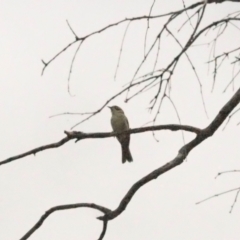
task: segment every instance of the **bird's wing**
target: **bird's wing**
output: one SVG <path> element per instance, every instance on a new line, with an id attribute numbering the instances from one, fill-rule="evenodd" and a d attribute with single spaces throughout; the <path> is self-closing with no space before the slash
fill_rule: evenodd
<path id="1" fill-rule="evenodd" d="M 128 126 L 128 128 L 130 128 L 129 123 L 127 117 L 126 118 L 126 122 Z"/>

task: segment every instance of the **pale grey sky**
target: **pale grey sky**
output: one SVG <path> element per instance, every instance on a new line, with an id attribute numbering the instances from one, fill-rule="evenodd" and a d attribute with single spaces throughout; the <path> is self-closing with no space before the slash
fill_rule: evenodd
<path id="1" fill-rule="evenodd" d="M 124 18 L 148 14 L 152 1 L 119 1 L 115 0 L 69 1 L 64 0 L 40 1 L 7 1 L 1 0 L 0 5 L 0 87 L 1 117 L 0 160 L 26 151 L 39 146 L 58 141 L 65 136 L 63 130 L 70 130 L 71 126 L 80 120 L 82 116 L 64 116 L 48 119 L 51 115 L 63 112 L 83 112 L 96 110 L 130 80 L 142 58 L 146 22 L 140 21 L 131 24 L 125 41 L 120 67 L 116 81 L 113 80 L 123 34 L 126 27 L 126 23 L 94 36 L 85 42 L 77 55 L 70 84 L 71 92 L 76 96 L 70 97 L 67 90 L 67 78 L 72 57 L 77 46 L 71 48 L 52 63 L 41 78 L 42 63 L 40 59 L 47 61 L 75 38 L 66 24 L 67 19 L 79 37 L 83 36 Z M 159 142 L 155 141 L 151 133 L 136 134 L 131 136 L 131 150 L 135 162 L 122 165 L 120 147 L 115 138 L 88 140 L 76 143 L 70 142 L 58 149 L 48 150 L 16 161 L 0 167 L 0 240 L 17 240 L 26 233 L 46 210 L 56 205 L 85 202 L 96 203 L 114 209 L 131 186 L 142 177 L 175 157 L 183 142 L 180 132 L 161 131 L 156 133 Z M 219 129 L 216 134 L 192 151 L 185 163 L 146 185 L 138 191 L 125 211 L 117 218 L 110 222 L 104 239 L 109 240 L 156 239 L 167 240 L 191 239 L 198 240 L 239 240 L 240 204 L 236 204 L 233 214 L 228 213 L 234 198 L 234 193 L 214 199 L 200 205 L 194 205 L 200 200 L 219 192 L 239 186 L 239 174 L 230 174 L 214 179 L 217 173 L 225 170 L 240 169 L 239 158 L 240 129 L 235 125 L 240 119 L 236 115 L 225 131 Z M 208 74 L 207 64 L 210 48 L 204 47 L 196 47 L 188 51 L 197 68 L 203 87 L 209 118 L 205 115 L 196 78 L 185 57 L 183 57 L 174 75 L 172 85 L 172 97 L 179 111 L 182 123 L 200 127 L 206 127 L 223 105 L 233 94 L 232 90 L 222 93 L 223 89 L 231 78 L 232 70 L 228 65 L 224 66 L 218 77 L 214 93 L 210 91 L 212 80 L 212 68 Z M 29 239 L 34 240 L 52 239 L 65 240 L 85 239 L 90 240 L 98 238 L 103 224 L 95 218 L 102 213 L 89 209 L 78 209 L 54 213 L 44 223 Z M 146 111 L 153 92 L 139 96 L 125 105 L 123 96 L 112 102 L 124 109 L 132 127 L 139 127 L 154 117 Z M 80 131 L 89 132 L 111 131 L 110 120 L 110 111 L 106 108 L 98 115 L 75 129 Z M 240 5 L 234 2 L 207 6 L 203 25 L 220 18 L 238 9 Z M 179 51 L 179 47 L 166 34 L 158 66 L 162 68 Z M 227 34 L 222 38 L 217 46 L 219 52 L 228 50 L 239 44 L 239 31 L 230 25 Z M 152 14 L 158 14 L 182 8 L 182 0 L 157 0 Z M 167 101 L 163 106 L 162 113 L 157 124 L 178 123 L 177 115 Z M 163 20 L 154 20 L 150 26 L 148 48 L 158 32 Z M 185 40 L 191 28 L 187 26 L 178 38 Z M 199 39 L 198 43 L 206 43 L 217 33 L 210 33 L 207 37 Z M 154 55 L 140 73 L 145 73 L 154 61 Z M 193 134 L 185 134 L 186 142 L 193 138 Z M 183 23 L 187 16 L 183 14 L 180 19 Z M 188 5 L 196 1 L 184 1 Z M 236 79 L 236 88 L 240 85 Z"/>

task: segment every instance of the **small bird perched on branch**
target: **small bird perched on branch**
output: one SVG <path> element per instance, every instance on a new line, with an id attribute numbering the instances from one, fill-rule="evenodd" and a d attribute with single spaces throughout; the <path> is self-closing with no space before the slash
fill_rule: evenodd
<path id="1" fill-rule="evenodd" d="M 116 106 L 111 106 L 110 109 L 112 114 L 111 121 L 112 128 L 114 132 L 121 132 L 129 129 L 129 125 L 128 120 L 123 111 L 120 107 Z M 133 160 L 129 147 L 130 141 L 130 134 L 122 134 L 117 136 L 116 136 L 121 145 L 122 151 L 122 163 L 125 163 L 126 161 L 130 162 L 134 161 Z"/>

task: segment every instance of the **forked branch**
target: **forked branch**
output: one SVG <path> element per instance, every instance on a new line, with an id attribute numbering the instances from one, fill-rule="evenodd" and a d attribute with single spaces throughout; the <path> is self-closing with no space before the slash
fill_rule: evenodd
<path id="1" fill-rule="evenodd" d="M 90 207 L 102 211 L 104 215 L 97 218 L 104 221 L 105 226 L 109 220 L 111 220 L 119 216 L 127 207 L 136 192 L 143 186 L 149 182 L 157 178 L 161 175 L 182 164 L 184 160 L 193 149 L 208 138 L 213 135 L 227 117 L 235 107 L 239 104 L 240 100 L 240 88 L 233 96 L 222 108 L 217 115 L 213 120 L 206 128 L 199 131 L 195 129 L 194 132 L 197 133 L 196 137 L 191 141 L 179 149 L 177 156 L 173 160 L 169 162 L 145 176 L 138 181 L 133 185 L 122 199 L 120 203 L 116 209 L 111 211 L 107 208 L 95 204 L 81 203 L 75 204 L 65 205 L 54 207 L 50 209 L 45 213 L 42 216 L 37 222 L 20 240 L 26 240 L 40 227 L 50 214 L 58 210 L 65 210 L 80 207 Z M 66 134 L 71 137 L 71 135 L 80 134 L 81 137 L 85 137 L 83 133 L 67 133 Z M 136 133 L 142 130 L 139 129 L 133 129 L 128 132 Z M 104 227 L 101 236 L 105 234 L 106 227 Z M 103 137 L 107 137 L 106 133 L 101 133 Z M 234 204 L 235 204 L 237 199 L 238 194 L 235 199 Z M 91 137 L 95 137 L 94 133 Z M 178 128 L 174 130 L 179 130 Z"/>

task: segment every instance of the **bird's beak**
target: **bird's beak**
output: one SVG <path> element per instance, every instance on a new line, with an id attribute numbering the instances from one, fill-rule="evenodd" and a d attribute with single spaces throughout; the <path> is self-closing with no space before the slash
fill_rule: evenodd
<path id="1" fill-rule="evenodd" d="M 113 107 L 109 106 L 107 107 L 111 109 Z"/>

